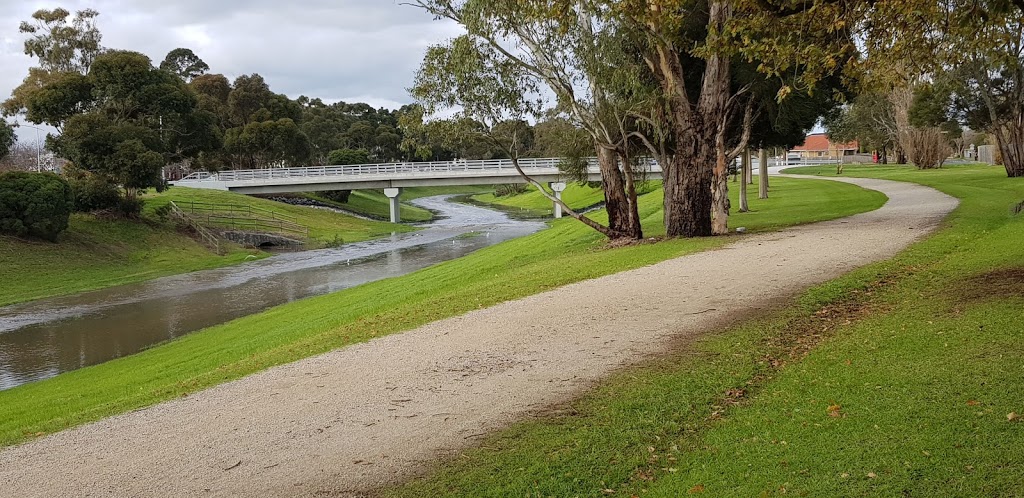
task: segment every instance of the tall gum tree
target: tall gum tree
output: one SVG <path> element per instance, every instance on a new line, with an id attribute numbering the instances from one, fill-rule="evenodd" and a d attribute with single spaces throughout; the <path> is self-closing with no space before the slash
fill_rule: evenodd
<path id="1" fill-rule="evenodd" d="M 849 28 L 852 18 L 857 12 L 848 2 L 815 0 L 800 3 L 766 0 L 738 1 L 648 0 L 602 1 L 606 11 L 626 26 L 642 34 L 645 44 L 643 54 L 649 69 L 660 85 L 664 96 L 674 149 L 669 162 L 662 165 L 665 182 L 665 223 L 669 235 L 688 237 L 727 233 L 728 228 L 727 165 L 746 148 L 757 113 L 758 102 L 748 85 L 734 85 L 733 66 L 738 60 L 753 64 L 764 77 L 784 81 L 776 97 L 782 102 L 793 92 L 812 89 L 822 79 L 839 73 L 855 52 Z M 731 125 L 738 120 L 743 124 L 737 128 Z M 692 63 L 694 58 L 701 59 L 701 64 Z"/>
<path id="2" fill-rule="evenodd" d="M 547 189 L 543 184 L 529 176 L 520 166 L 520 157 L 526 148 L 525 126 L 517 125 L 540 116 L 546 105 L 537 80 L 524 75 L 519 65 L 497 52 L 493 46 L 474 37 L 464 35 L 445 44 L 433 46 L 428 49 L 410 92 L 424 107 L 427 114 L 434 114 L 443 109 L 460 109 L 453 123 L 465 123 L 471 126 L 452 127 L 451 132 L 463 138 L 473 134 L 501 149 L 511 160 L 518 173 L 548 199 L 561 206 L 565 213 L 610 238 L 620 238 L 625 235 L 574 210 Z"/>
<path id="3" fill-rule="evenodd" d="M 621 54 L 615 53 L 618 43 L 609 43 L 608 24 L 601 22 L 593 2 L 578 0 L 565 2 L 529 0 L 517 2 L 495 2 L 487 0 L 417 0 L 412 3 L 439 17 L 452 20 L 463 26 L 474 41 L 489 45 L 493 55 L 516 67 L 536 85 L 545 87 L 555 98 L 557 112 L 591 136 L 601 175 L 611 237 L 642 238 L 643 234 L 638 211 L 636 184 L 639 173 L 630 153 L 632 136 L 636 131 L 627 106 L 623 107 L 622 96 L 614 94 L 605 84 L 615 71 L 608 61 L 621 59 Z"/>

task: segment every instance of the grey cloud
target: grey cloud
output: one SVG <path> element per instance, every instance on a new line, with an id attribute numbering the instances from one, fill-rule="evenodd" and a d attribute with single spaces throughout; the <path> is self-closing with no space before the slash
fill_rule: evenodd
<path id="1" fill-rule="evenodd" d="M 70 11 L 93 7 L 101 13 L 99 23 L 106 47 L 135 50 L 146 54 L 157 63 L 172 49 L 181 46 L 191 48 L 211 66 L 212 71 L 235 77 L 242 74 L 261 73 L 274 91 L 294 97 L 306 95 L 330 101 L 345 100 L 363 100 L 375 105 L 395 105 L 411 102 L 406 90 L 427 46 L 458 35 L 458 29 L 452 24 L 434 20 L 430 15 L 394 0 L 308 0 L 300 2 L 283 2 L 279 0 L 66 0 L 59 3 Z M 17 31 L 18 24 L 37 9 L 54 7 L 50 2 L 0 0 L 0 96 L 6 96 L 24 77 L 33 61 L 22 53 L 22 37 Z"/>

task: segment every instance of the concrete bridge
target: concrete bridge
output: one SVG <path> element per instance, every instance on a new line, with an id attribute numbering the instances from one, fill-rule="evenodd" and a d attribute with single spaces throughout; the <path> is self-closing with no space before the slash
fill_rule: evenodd
<path id="1" fill-rule="evenodd" d="M 264 169 L 256 170 L 232 170 L 215 173 L 196 173 L 171 184 L 185 187 L 224 190 L 246 194 L 272 194 L 337 190 L 383 189 L 390 202 L 391 222 L 399 222 L 399 200 L 403 187 L 491 185 L 526 183 L 509 160 L 458 160 L 446 162 L 399 163 Z M 562 159 L 546 158 L 542 159 L 521 159 L 519 163 L 523 170 L 536 181 L 549 184 L 559 199 L 566 187 L 565 176 L 557 168 Z M 647 179 L 661 179 L 661 169 L 656 163 L 650 162 L 644 166 Z M 587 180 L 602 181 L 595 159 L 591 159 Z M 561 207 L 555 204 L 555 217 L 561 217 Z"/>

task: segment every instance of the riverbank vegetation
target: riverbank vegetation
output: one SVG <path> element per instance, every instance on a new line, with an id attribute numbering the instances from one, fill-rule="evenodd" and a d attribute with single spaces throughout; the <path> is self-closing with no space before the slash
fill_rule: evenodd
<path id="1" fill-rule="evenodd" d="M 1022 309 L 1024 305 L 1024 218 L 1010 209 L 1024 198 L 1024 181 L 1007 178 L 1002 168 L 986 166 L 947 166 L 942 170 L 919 171 L 911 166 L 850 166 L 844 174 L 906 181 L 932 186 L 963 201 L 940 232 L 888 261 L 875 264 L 807 291 L 788 308 L 705 339 L 692 346 L 619 373 L 588 394 L 548 416 L 521 422 L 487 439 L 427 477 L 384 494 L 388 496 L 776 496 L 882 496 L 901 495 L 1016 496 L 1024 477 L 1024 438 L 1019 417 L 1024 410 Z M 833 167 L 792 169 L 800 173 L 835 175 Z"/>
<path id="2" fill-rule="evenodd" d="M 161 207 L 173 200 L 181 204 L 193 201 L 227 205 L 259 207 L 291 216 L 299 223 L 309 227 L 312 246 L 361 241 L 398 232 L 414 230 L 413 227 L 360 219 L 328 211 L 296 206 L 220 191 L 173 188 L 161 193 L 146 194 L 143 213 L 137 221 L 78 213 L 71 216 L 68 228 L 55 243 L 11 237 L 0 237 L 0 281 L 5 282 L 0 291 L 0 306 L 26 301 L 132 283 L 170 275 L 231 265 L 250 259 L 266 257 L 267 253 L 224 243 L 224 255 L 217 255 L 180 230 L 172 220 L 160 216 Z"/>
<path id="3" fill-rule="evenodd" d="M 265 312 L 208 329 L 135 355 L 0 392 L 0 445 L 5 445 L 174 398 L 268 368 L 466 312 L 583 280 L 626 270 L 729 243 L 730 237 L 674 240 L 609 249 L 600 234 L 569 220 L 560 220 L 548 230 L 481 250 L 468 256 L 407 275 L 281 306 Z M 773 198 L 753 203 L 753 211 L 736 216 L 754 231 L 840 217 L 878 208 L 886 201 L 884 195 L 841 183 L 780 179 L 773 186 Z M 664 233 L 661 191 L 642 196 L 642 214 L 654 233 Z"/>

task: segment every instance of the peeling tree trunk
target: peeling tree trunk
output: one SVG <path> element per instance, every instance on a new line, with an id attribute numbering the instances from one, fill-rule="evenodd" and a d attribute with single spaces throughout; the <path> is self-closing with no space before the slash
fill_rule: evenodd
<path id="1" fill-rule="evenodd" d="M 769 184 L 768 161 L 768 152 L 764 149 L 759 149 L 759 199 L 768 199 Z"/>
<path id="2" fill-rule="evenodd" d="M 666 231 L 669 236 L 695 237 L 712 235 L 711 215 L 712 203 L 712 182 L 714 154 L 714 148 L 707 146 L 706 141 L 702 147 L 695 138 L 685 142 L 688 147 L 679 147 L 672 159 L 672 163 L 665 177 L 665 219 Z"/>
<path id="3" fill-rule="evenodd" d="M 642 237 L 638 226 L 633 226 L 629 199 L 626 194 L 626 187 L 622 172 L 619 168 L 617 155 L 614 150 L 598 145 L 596 149 L 598 156 L 598 163 L 602 176 L 605 201 L 605 209 L 609 218 L 609 227 L 614 233 L 621 234 L 618 238 L 628 237 L 637 238 Z"/>
<path id="4" fill-rule="evenodd" d="M 1013 178 L 1020 177 L 1024 177 L 1024 116 L 1018 116 L 1017 122 L 1004 125 L 998 129 L 995 134 L 1002 159 L 1002 162 L 1006 170 L 1008 177 Z"/>
<path id="5" fill-rule="evenodd" d="M 626 231 L 629 235 L 629 237 L 638 240 L 643 238 L 643 233 L 638 206 L 638 197 L 636 189 L 635 180 L 628 155 L 622 154 L 620 156 L 622 167 L 622 174 L 625 180 L 625 193 L 628 204 L 628 214 Z"/>

